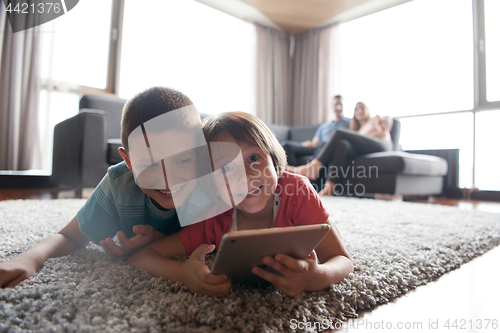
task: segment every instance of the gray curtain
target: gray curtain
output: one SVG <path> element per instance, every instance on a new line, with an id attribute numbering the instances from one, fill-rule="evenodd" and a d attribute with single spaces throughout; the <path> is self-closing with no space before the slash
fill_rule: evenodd
<path id="1" fill-rule="evenodd" d="M 318 123 L 316 114 L 318 113 L 319 60 L 320 36 L 318 29 L 313 29 L 295 36 L 294 37 L 293 68 L 293 98 L 292 102 L 293 122 L 294 125 L 301 125 Z"/>
<path id="2" fill-rule="evenodd" d="M 256 52 L 256 116 L 267 123 L 282 124 L 292 125 L 291 93 L 291 79 L 290 37 L 285 33 L 272 28 L 266 27 L 256 24 L 257 43 Z"/>
<path id="3" fill-rule="evenodd" d="M 331 108 L 329 92 L 329 84 L 330 42 L 331 27 L 313 29 L 298 35 L 291 37 L 284 33 L 272 28 L 257 26 L 257 116 L 268 123 L 291 125 L 320 124 L 327 121 Z"/>
<path id="4" fill-rule="evenodd" d="M 5 11 L 5 6 L 1 2 L 0 17 L 0 29 L 2 33 L 0 39 L 0 170 L 24 170 L 39 167 L 33 163 L 38 150 L 38 108 L 40 80 L 39 75 L 39 55 L 40 43 L 39 28 L 37 27 L 15 33 L 13 33 Z"/>

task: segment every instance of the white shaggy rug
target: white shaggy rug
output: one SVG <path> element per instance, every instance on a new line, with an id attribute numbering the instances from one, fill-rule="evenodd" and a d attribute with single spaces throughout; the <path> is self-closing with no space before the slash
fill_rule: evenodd
<path id="1" fill-rule="evenodd" d="M 290 321 L 318 322 L 324 320 L 342 321 L 355 316 L 355 311 L 386 302 L 418 286 L 429 282 L 494 247 L 500 243 L 500 214 L 461 210 L 451 207 L 411 203 L 337 197 L 324 199 L 355 261 L 355 271 L 348 279 L 326 291 L 303 293 L 293 299 L 285 296 L 272 287 L 265 290 L 235 287 L 227 297 L 220 299 L 193 295 L 180 284 L 153 277 L 126 265 L 123 261 L 110 259 L 96 246 L 91 246 L 70 256 L 49 260 L 36 276 L 23 282 L 14 289 L 0 289 L 0 332 L 36 331 L 57 332 L 185 332 L 236 331 L 240 332 L 291 331 Z M 47 201 L 21 200 L 0 202 L 0 261 L 7 260 L 58 230 L 68 222 L 85 200 L 68 199 Z"/>

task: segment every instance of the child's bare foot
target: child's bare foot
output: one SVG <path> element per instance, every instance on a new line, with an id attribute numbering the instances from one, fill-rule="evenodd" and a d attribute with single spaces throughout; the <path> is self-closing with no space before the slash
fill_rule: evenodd
<path id="1" fill-rule="evenodd" d="M 290 172 L 299 174 L 307 177 L 312 180 L 316 180 L 319 174 L 320 169 L 323 165 L 322 164 L 319 160 L 314 159 L 314 160 L 305 165 L 296 167 L 290 166 L 286 166 L 286 170 Z"/>
<path id="2" fill-rule="evenodd" d="M 330 196 L 334 195 L 334 191 L 335 185 L 333 182 L 329 181 L 328 180 L 325 184 L 324 188 L 318 193 L 321 196 L 326 195 Z"/>

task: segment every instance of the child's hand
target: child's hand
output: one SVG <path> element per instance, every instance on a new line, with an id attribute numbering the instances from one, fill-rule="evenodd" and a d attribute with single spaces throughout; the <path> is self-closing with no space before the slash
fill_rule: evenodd
<path id="1" fill-rule="evenodd" d="M 281 273 L 283 275 L 280 275 L 270 272 L 258 267 L 254 267 L 251 271 L 255 274 L 271 283 L 288 296 L 293 297 L 310 287 L 311 282 L 314 277 L 319 271 L 319 265 L 317 259 L 316 252 L 313 250 L 307 258 L 298 260 L 283 254 L 278 254 L 274 256 L 274 258 L 268 256 L 263 258 L 263 263 L 268 266 Z"/>
<path id="2" fill-rule="evenodd" d="M 217 275 L 211 274 L 209 269 L 205 263 L 205 255 L 214 251 L 216 245 L 210 245 L 202 244 L 193 252 L 188 260 L 184 263 L 183 270 L 183 277 L 182 282 L 187 286 L 192 293 L 197 294 L 203 294 L 218 297 L 222 297 L 228 293 L 231 287 L 231 281 L 227 279 L 227 275 Z"/>
<path id="3" fill-rule="evenodd" d="M 14 287 L 22 281 L 32 276 L 36 273 L 36 263 L 33 262 L 28 258 L 18 256 L 13 259 L 0 263 L 0 288 Z"/>
<path id="4" fill-rule="evenodd" d="M 117 245 L 113 240 L 113 239 L 109 237 L 101 241 L 100 244 L 108 255 L 114 258 L 118 258 L 128 254 L 136 250 L 141 247 L 159 239 L 165 236 L 164 234 L 160 232 L 155 230 L 152 226 L 148 225 L 134 225 L 133 230 L 136 235 L 128 239 L 122 231 L 118 231 L 116 235 L 121 244 L 122 245 Z"/>

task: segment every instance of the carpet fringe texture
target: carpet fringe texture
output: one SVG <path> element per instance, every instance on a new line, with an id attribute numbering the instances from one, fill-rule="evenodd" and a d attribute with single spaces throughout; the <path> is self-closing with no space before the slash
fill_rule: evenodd
<path id="1" fill-rule="evenodd" d="M 302 293 L 293 298 L 283 295 L 273 287 L 262 289 L 234 287 L 228 296 L 220 299 L 192 294 L 181 284 L 154 277 L 129 266 L 122 260 L 111 259 L 97 245 L 92 245 L 69 256 L 49 259 L 39 272 L 13 289 L 0 289 L 0 332 L 166 332 L 275 332 L 292 331 L 290 320 L 295 319 L 299 322 L 343 321 L 356 316 L 356 310 L 370 308 L 387 302 L 419 286 L 432 281 L 498 245 L 500 241 L 500 214 L 460 210 L 454 207 L 364 199 L 331 197 L 322 199 L 336 224 L 347 247 L 354 258 L 355 270 L 348 279 L 323 291 Z M 0 261 L 8 260 L 59 230 L 70 221 L 85 201 L 80 199 L 42 201 L 32 200 L 0 201 Z M 215 256 L 211 255 L 207 259 L 210 264 Z"/>

